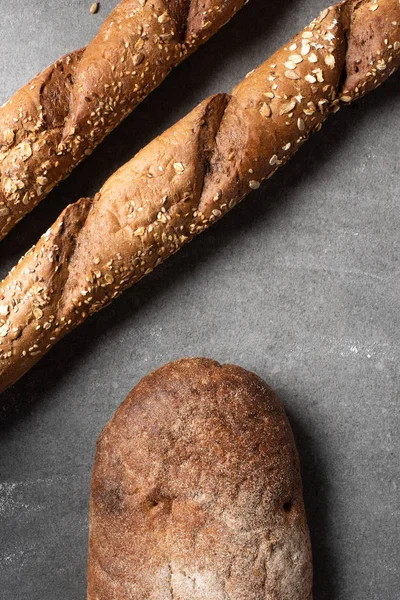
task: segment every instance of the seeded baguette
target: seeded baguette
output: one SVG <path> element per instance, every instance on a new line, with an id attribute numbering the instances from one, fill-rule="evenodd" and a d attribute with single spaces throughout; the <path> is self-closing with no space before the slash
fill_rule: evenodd
<path id="1" fill-rule="evenodd" d="M 93 199 L 84 198 L 66 208 L 57 221 L 0 284 L 0 391 L 15 382 L 58 341 L 74 328 L 114 299 L 193 238 L 215 222 L 290 158 L 313 131 L 319 130 L 327 116 L 376 87 L 398 67 L 400 62 L 400 5 L 398 0 L 379 0 L 379 5 L 365 0 L 346 0 L 326 10 L 297 36 L 245 79 L 229 94 L 219 94 L 205 100 L 187 116 L 146 147 L 112 176 Z"/>
<path id="2" fill-rule="evenodd" d="M 93 40 L 86 48 L 66 55 L 36 77 L 13 96 L 0 110 L 0 240 L 64 178 L 154 89 L 161 83 L 172 69 L 212 36 L 243 6 L 246 0 L 123 0 L 108 17 Z"/>
<path id="3" fill-rule="evenodd" d="M 256 375 L 234 365 L 221 365 L 209 359 L 184 359 L 168 364 L 147 376 L 132 390 L 98 439 L 91 490 L 88 582 L 88 600 L 294 600 L 312 600 L 312 563 L 309 534 L 303 502 L 299 460 L 292 433 L 281 403 L 275 393 Z"/>

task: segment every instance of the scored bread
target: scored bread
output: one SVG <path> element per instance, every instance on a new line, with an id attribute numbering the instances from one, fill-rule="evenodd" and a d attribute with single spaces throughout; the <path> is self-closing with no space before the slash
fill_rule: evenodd
<path id="1" fill-rule="evenodd" d="M 146 147 L 112 176 L 93 199 L 84 198 L 69 206 L 0 285 L 0 391 L 15 382 L 57 342 L 91 315 L 105 306 L 198 234 L 214 223 L 290 158 L 313 131 L 318 130 L 328 115 L 375 88 L 400 65 L 400 3 L 396 0 L 380 0 L 371 7 L 370 0 L 346 0 L 328 9 L 228 94 L 215 95 L 203 102 L 188 115 Z"/>
<path id="2" fill-rule="evenodd" d="M 106 20 L 93 40 L 86 48 L 66 55 L 37 76 L 14 95 L 0 110 L 0 240 L 64 178 L 156 87 L 160 84 L 172 69 L 212 36 L 243 6 L 246 0 L 130 0 L 122 0 Z"/>
<path id="3" fill-rule="evenodd" d="M 88 589 L 88 600 L 312 600 L 312 565 L 309 535 L 303 503 L 299 461 L 292 433 L 283 408 L 275 393 L 259 377 L 237 366 L 220 364 L 208 359 L 184 359 L 167 365 L 145 377 L 133 390 L 98 439 L 91 490 Z"/>

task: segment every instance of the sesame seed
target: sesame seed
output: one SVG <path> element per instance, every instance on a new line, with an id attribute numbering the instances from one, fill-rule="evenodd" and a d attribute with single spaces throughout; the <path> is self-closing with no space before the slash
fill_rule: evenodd
<path id="1" fill-rule="evenodd" d="M 318 21 L 321 22 L 324 20 L 329 13 L 329 8 L 325 8 L 327 9 L 324 9 L 318 18 Z"/>
<path id="2" fill-rule="evenodd" d="M 216 202 L 220 200 L 222 196 L 222 191 L 220 190 L 214 195 L 213 200 L 214 201 Z"/>
<path id="3" fill-rule="evenodd" d="M 285 73 L 285 77 L 292 80 L 296 80 L 300 79 L 300 78 L 299 74 L 295 71 L 286 71 Z"/>
<path id="4" fill-rule="evenodd" d="M 335 66 L 335 59 L 333 55 L 331 54 L 327 54 L 329 55 L 325 56 L 325 63 L 329 68 L 333 70 Z"/>
<path id="5" fill-rule="evenodd" d="M 317 80 L 316 79 L 313 75 L 309 74 L 308 73 L 305 77 L 305 80 L 310 83 L 316 83 Z"/>
<path id="6" fill-rule="evenodd" d="M 14 326 L 10 333 L 10 337 L 13 341 L 19 338 L 22 333 L 22 328 L 18 326 L 15 327 Z"/>
<path id="7" fill-rule="evenodd" d="M 260 109 L 260 114 L 265 118 L 267 118 L 271 116 L 272 112 L 270 107 L 269 104 L 265 103 L 264 102 Z"/>
<path id="8" fill-rule="evenodd" d="M 35 318 L 38 319 L 42 318 L 43 316 L 43 312 L 42 310 L 38 308 L 34 308 L 32 312 Z"/>
<path id="9" fill-rule="evenodd" d="M 139 38 L 136 42 L 135 44 L 135 48 L 138 50 L 142 50 L 142 49 L 144 45 L 144 40 L 143 38 Z"/>
<path id="10" fill-rule="evenodd" d="M 256 190 L 260 188 L 260 182 L 254 180 L 250 180 L 249 185 L 249 186 L 252 190 Z"/>
<path id="11" fill-rule="evenodd" d="M 180 162 L 177 162 L 173 164 L 173 166 L 176 172 L 180 174 L 184 172 L 185 170 L 185 169 L 184 165 Z"/>
<path id="12" fill-rule="evenodd" d="M 158 17 L 158 22 L 162 24 L 167 22 L 170 21 L 170 18 L 167 12 L 164 12 L 163 14 Z"/>
<path id="13" fill-rule="evenodd" d="M 298 54 L 294 54 L 294 55 L 289 56 L 289 61 L 290 61 L 296 64 L 300 64 L 303 60 L 303 58 L 302 56 Z"/>
<path id="14" fill-rule="evenodd" d="M 143 62 L 144 58 L 144 54 L 142 53 L 138 53 L 133 56 L 133 64 L 136 66 L 140 65 Z"/>
<path id="15" fill-rule="evenodd" d="M 293 99 L 287 103 L 283 105 L 282 105 L 280 113 L 282 115 L 290 113 L 295 107 L 296 105 L 296 101 L 297 100 Z"/>
<path id="16" fill-rule="evenodd" d="M 6 323 L 0 327 L 0 337 L 6 337 L 9 331 L 9 325 Z"/>
<path id="17" fill-rule="evenodd" d="M 304 131 L 305 129 L 305 123 L 303 119 L 299 117 L 297 121 L 297 126 L 300 131 Z"/>

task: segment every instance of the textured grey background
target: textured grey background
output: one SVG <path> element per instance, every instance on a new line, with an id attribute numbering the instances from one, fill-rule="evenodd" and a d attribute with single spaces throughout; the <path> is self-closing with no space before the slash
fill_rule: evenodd
<path id="1" fill-rule="evenodd" d="M 205 355 L 253 369 L 276 388 L 287 408 L 294 429 L 302 461 L 305 494 L 315 557 L 315 600 L 395 600 L 400 597 L 399 440 L 399 251 L 399 74 L 356 106 L 335 115 L 287 166 L 223 220 L 63 342 L 6 395 L 22 409 L 3 425 L 0 435 L 0 600 L 76 600 L 85 598 L 89 484 L 97 434 L 139 378 L 165 362 L 186 355 Z M 166 82 L 65 182 L 0 244 L 0 275 L 4 275 L 24 251 L 39 237 L 68 202 L 95 192 L 110 173 L 204 97 L 216 91 L 229 91 L 244 75 L 311 20 L 325 5 L 325 0 L 295 0 L 280 2 L 251 0 L 245 9 L 198 53 L 174 71 Z M 99 15 L 89 15 L 90 0 L 0 0 L 0 103 L 38 71 L 65 52 L 86 44 L 117 0 L 103 0 Z"/>

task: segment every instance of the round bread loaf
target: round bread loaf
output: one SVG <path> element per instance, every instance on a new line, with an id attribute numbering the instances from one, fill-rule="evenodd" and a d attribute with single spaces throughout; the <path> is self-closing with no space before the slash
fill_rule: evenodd
<path id="1" fill-rule="evenodd" d="M 312 600 L 312 567 L 309 535 L 303 503 L 299 461 L 292 433 L 282 405 L 274 392 L 257 376 L 237 366 L 223 365 L 208 359 L 184 359 L 169 364 L 148 375 L 133 390 L 103 431 L 98 441 L 92 484 L 90 526 L 88 587 L 88 600 Z"/>

